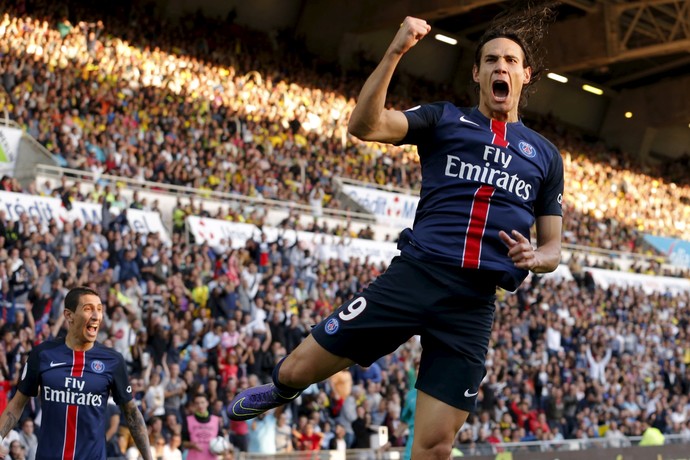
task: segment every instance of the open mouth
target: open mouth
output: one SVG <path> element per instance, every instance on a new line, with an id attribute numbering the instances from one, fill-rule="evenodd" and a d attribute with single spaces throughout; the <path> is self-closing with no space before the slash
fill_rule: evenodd
<path id="1" fill-rule="evenodd" d="M 502 102 L 506 100 L 509 94 L 509 86 L 507 82 L 498 80 L 493 82 L 492 87 L 492 92 L 494 97 L 497 101 Z"/>
<path id="2" fill-rule="evenodd" d="M 97 334 L 98 330 L 98 324 L 91 324 L 87 326 L 87 331 L 92 334 Z"/>

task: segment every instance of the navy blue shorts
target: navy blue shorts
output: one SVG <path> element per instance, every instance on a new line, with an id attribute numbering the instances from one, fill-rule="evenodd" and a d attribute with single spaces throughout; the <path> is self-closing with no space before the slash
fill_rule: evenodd
<path id="1" fill-rule="evenodd" d="M 494 317 L 496 287 L 501 274 L 495 272 L 464 269 L 443 264 L 433 264 L 416 260 L 408 256 L 399 256 L 394 258 L 386 271 L 358 295 L 338 308 L 312 330 L 313 338 L 327 350 L 336 355 L 348 358 L 363 366 L 368 366 L 380 357 L 393 352 L 413 335 L 420 335 L 423 348 L 416 388 L 450 405 L 466 411 L 474 411 L 479 386 L 486 373 L 484 366 Z"/>

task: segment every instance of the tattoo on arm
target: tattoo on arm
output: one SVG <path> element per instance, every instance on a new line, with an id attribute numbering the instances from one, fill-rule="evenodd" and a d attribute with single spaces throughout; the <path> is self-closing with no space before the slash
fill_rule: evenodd
<path id="1" fill-rule="evenodd" d="M 144 419 L 133 400 L 131 400 L 121 406 L 128 427 L 138 449 L 145 460 L 151 459 L 150 447 L 147 430 Z"/>
<path id="2" fill-rule="evenodd" d="M 5 413 L 6 418 L 4 423 L 0 429 L 0 434 L 3 438 L 17 425 L 18 419 L 11 411 L 7 410 Z"/>

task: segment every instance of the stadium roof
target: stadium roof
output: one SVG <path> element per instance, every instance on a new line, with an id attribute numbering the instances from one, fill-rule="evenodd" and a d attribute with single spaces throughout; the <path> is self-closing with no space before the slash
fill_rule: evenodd
<path id="1" fill-rule="evenodd" d="M 617 91 L 652 84 L 664 79 L 670 79 L 690 75 L 690 0 L 652 0 L 642 1 L 620 0 L 564 0 L 558 7 L 557 23 L 551 27 L 547 44 L 550 70 L 577 76 Z M 381 0 L 361 24 L 362 30 L 383 28 L 400 21 L 401 3 L 406 3 L 410 14 L 426 19 L 436 29 L 443 30 L 460 39 L 460 43 L 468 45 L 475 42 L 488 25 L 488 21 L 505 9 L 510 2 L 503 0 L 439 0 L 423 2 L 400 2 L 396 0 Z"/>
<path id="2" fill-rule="evenodd" d="M 547 78 L 528 106 L 536 112 L 553 115 L 568 124 L 580 127 L 606 140 L 610 145 L 642 157 L 677 158 L 690 153 L 690 0 L 560 0 L 556 23 L 551 26 L 545 44 L 547 51 L 546 62 L 549 70 L 569 78 L 568 84 L 554 87 Z M 224 15 L 233 9 L 238 23 L 267 31 L 287 31 L 302 39 L 310 51 L 328 60 L 338 60 L 346 68 L 357 68 L 363 61 L 378 62 L 403 18 L 408 15 L 423 18 L 431 24 L 433 33 L 442 33 L 457 39 L 459 47 L 433 46 L 434 40 L 426 40 L 401 62 L 401 72 L 443 83 L 455 89 L 467 88 L 476 41 L 494 17 L 514 3 L 527 5 L 529 1 L 487 0 L 350 0 L 343 2 L 328 0 L 258 0 L 251 2 L 240 0 L 204 0 L 197 5 L 212 15 Z M 187 0 L 168 0 L 165 4 L 166 13 L 173 16 L 198 4 Z M 604 97 L 594 100 L 581 89 L 585 82 L 605 90 Z"/>
<path id="3" fill-rule="evenodd" d="M 651 154 L 663 159 L 690 154 L 690 28 L 690 0 L 561 0 L 556 23 L 551 26 L 546 42 L 548 70 L 563 75 L 579 84 L 588 83 L 604 89 L 610 98 L 598 122 L 598 135 L 611 140 L 613 145 L 645 157 Z M 477 40 L 495 16 L 508 8 L 514 2 L 503 0 L 377 0 L 358 0 L 349 4 L 357 11 L 357 22 L 347 33 L 366 35 L 397 27 L 402 16 L 410 15 L 426 19 L 432 26 L 432 32 L 443 33 L 457 39 L 463 55 L 472 55 Z M 621 122 L 615 119 L 628 111 L 635 112 L 635 119 L 629 122 Z M 580 107 L 581 112 L 595 111 Z M 451 81 L 457 73 L 449 74 Z M 552 99 L 560 104 L 563 99 Z"/>

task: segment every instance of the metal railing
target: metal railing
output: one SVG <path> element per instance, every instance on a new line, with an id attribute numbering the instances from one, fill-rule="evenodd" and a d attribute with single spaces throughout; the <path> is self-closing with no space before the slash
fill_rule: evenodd
<path id="1" fill-rule="evenodd" d="M 225 192 L 206 190 L 157 182 L 143 181 L 126 177 L 107 174 L 97 174 L 90 171 L 47 165 L 38 165 L 36 169 L 38 174 L 58 180 L 64 176 L 75 181 L 96 183 L 104 181 L 114 184 L 118 183 L 131 190 L 149 191 L 159 193 L 164 193 L 180 197 L 192 198 L 204 201 L 211 200 L 226 203 L 232 202 L 242 206 L 267 209 L 293 210 L 306 214 L 312 214 L 313 208 L 309 205 L 295 202 L 253 197 Z M 323 217 L 346 219 L 368 223 L 375 223 L 375 217 L 368 213 L 360 213 L 330 208 L 323 208 Z"/>
<path id="2" fill-rule="evenodd" d="M 611 438 L 569 439 L 550 441 L 516 442 L 493 444 L 486 443 L 468 446 L 461 445 L 459 449 L 462 454 L 450 458 L 465 458 L 491 456 L 502 453 L 551 452 L 582 451 L 584 456 L 585 451 L 593 449 L 617 449 L 638 446 L 642 436 L 633 436 L 631 437 Z M 311 452 L 297 451 L 289 453 L 269 454 L 262 454 L 242 452 L 238 453 L 235 458 L 239 460 L 257 460 L 262 459 L 285 460 L 403 460 L 404 448 L 397 448 L 383 447 L 376 449 L 349 449 L 344 452 L 325 450 Z M 683 435 L 678 434 L 674 435 L 665 435 L 664 445 L 690 444 L 690 438 Z"/>
<path id="3" fill-rule="evenodd" d="M 294 451 L 289 453 L 269 454 L 262 454 L 241 452 L 234 457 L 238 460 L 259 460 L 263 459 L 284 460 L 402 460 L 404 456 L 404 448 L 381 448 L 379 449 L 349 449 L 344 452 L 332 450 L 308 451 Z"/>
<path id="4" fill-rule="evenodd" d="M 391 185 L 382 185 L 374 183 L 361 181 L 349 178 L 341 177 L 337 177 L 336 180 L 340 183 L 370 189 L 374 189 L 387 192 L 399 193 L 414 196 L 419 196 L 419 190 L 408 188 L 399 187 Z"/>
<path id="5" fill-rule="evenodd" d="M 138 190 L 166 194 L 173 197 L 192 198 L 200 202 L 213 201 L 237 207 L 241 206 L 266 210 L 272 209 L 284 211 L 296 211 L 301 214 L 312 215 L 314 209 L 306 204 L 284 201 L 251 197 L 225 192 L 209 191 L 183 186 L 154 182 L 143 181 L 120 176 L 105 174 L 97 174 L 90 171 L 43 164 L 37 164 L 35 168 L 35 174 L 58 181 L 63 175 L 75 182 L 94 184 L 98 181 L 105 181 L 112 184 L 120 183 L 130 191 Z M 613 261 L 643 261 L 647 263 L 657 261 L 659 257 L 638 253 L 626 252 L 581 245 L 564 243 L 563 249 L 572 253 L 591 255 L 597 257 L 605 257 Z M 385 227 L 385 223 L 377 224 L 375 216 L 365 212 L 354 212 L 345 210 L 329 208 L 323 208 L 322 217 L 336 219 L 370 225 L 374 224 Z M 364 186 L 364 183 L 347 179 L 337 178 L 343 183 L 356 184 Z"/>

